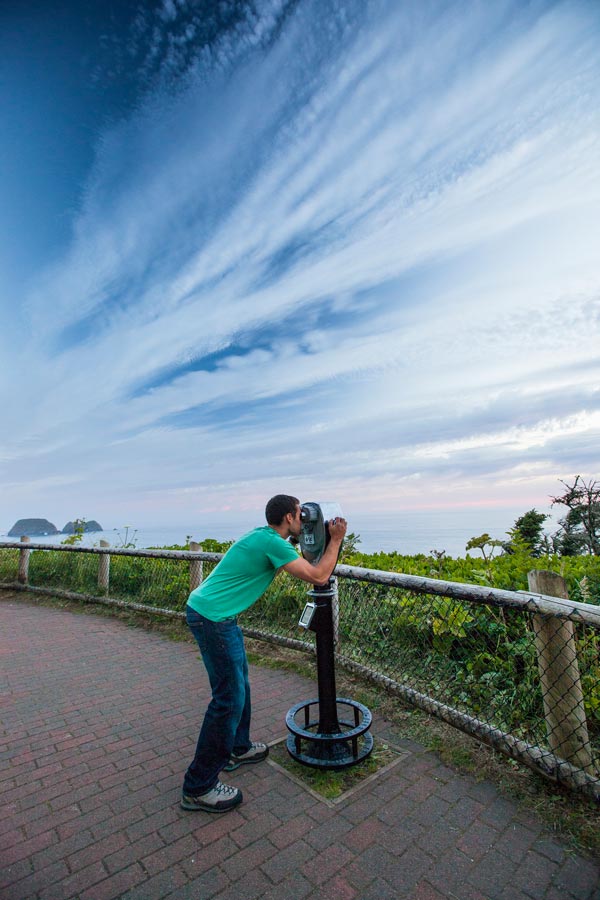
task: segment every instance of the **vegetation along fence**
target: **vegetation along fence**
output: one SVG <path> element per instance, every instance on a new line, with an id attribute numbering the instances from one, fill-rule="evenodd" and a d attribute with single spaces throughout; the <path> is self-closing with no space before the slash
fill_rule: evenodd
<path id="1" fill-rule="evenodd" d="M 337 663 L 376 681 L 405 702 L 417 706 L 555 780 L 600 801 L 600 605 L 568 600 L 564 580 L 553 572 L 531 571 L 528 591 L 514 591 L 339 564 L 336 570 L 338 584 Z M 0 589 L 25 589 L 55 596 L 112 604 L 182 618 L 189 590 L 200 583 L 222 556 L 190 543 L 190 550 L 146 550 L 35 544 L 22 539 L 22 543 L 0 544 Z M 296 626 L 306 597 L 306 586 L 282 572 L 262 599 L 239 618 L 246 635 L 313 653 L 314 634 Z"/>

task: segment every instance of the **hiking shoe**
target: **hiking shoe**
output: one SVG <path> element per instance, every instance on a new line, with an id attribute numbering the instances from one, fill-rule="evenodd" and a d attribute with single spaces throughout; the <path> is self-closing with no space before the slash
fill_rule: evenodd
<path id="1" fill-rule="evenodd" d="M 182 794 L 181 804 L 181 808 L 193 811 L 200 810 L 219 813 L 228 811 L 241 803 L 243 798 L 242 793 L 239 789 L 218 781 L 210 791 L 196 797 Z"/>
<path id="2" fill-rule="evenodd" d="M 245 764 L 257 763 L 265 759 L 269 753 L 269 749 L 266 744 L 258 742 L 252 742 L 250 748 L 244 754 L 238 755 L 232 753 L 229 763 L 224 767 L 224 771 L 230 772 Z"/>

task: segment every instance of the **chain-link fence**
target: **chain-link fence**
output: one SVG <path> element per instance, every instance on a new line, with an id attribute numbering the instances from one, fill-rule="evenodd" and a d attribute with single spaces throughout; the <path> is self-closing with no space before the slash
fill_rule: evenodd
<path id="1" fill-rule="evenodd" d="M 337 612 L 337 662 L 381 684 L 404 701 L 417 706 L 570 787 L 600 800 L 600 605 L 568 601 L 562 580 L 551 573 L 532 573 L 529 592 L 516 592 L 340 565 L 336 569 L 338 585 Z M 189 591 L 208 575 L 222 554 L 197 552 L 122 550 L 29 544 L 0 544 L 0 588 L 24 587 L 52 595 L 92 599 L 182 617 Z M 306 599 L 306 585 L 282 572 L 262 599 L 239 617 L 246 634 L 313 653 L 314 635 L 297 624 Z"/>

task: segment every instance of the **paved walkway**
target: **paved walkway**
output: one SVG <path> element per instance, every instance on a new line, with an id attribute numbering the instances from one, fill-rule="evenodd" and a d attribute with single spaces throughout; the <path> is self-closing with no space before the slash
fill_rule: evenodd
<path id="1" fill-rule="evenodd" d="M 182 898 L 230 900 L 324 898 L 335 900 L 406 898 L 413 900 L 589 900 L 600 897 L 600 865 L 570 852 L 531 815 L 501 797 L 493 785 L 453 772 L 428 751 L 396 735 L 385 721 L 375 719 L 374 732 L 409 750 L 405 760 L 332 809 L 268 763 L 240 769 L 228 777 L 243 789 L 245 802 L 233 812 L 219 816 L 181 811 L 178 805 L 182 774 L 192 754 L 208 685 L 193 644 L 177 643 L 108 618 L 43 607 L 0 593 L 0 647 L 4 736 L 0 745 L 0 897 L 4 900 L 88 900 Z M 274 741 L 285 735 L 284 716 L 291 704 L 313 696 L 315 684 L 289 672 L 253 667 L 254 737 Z"/>

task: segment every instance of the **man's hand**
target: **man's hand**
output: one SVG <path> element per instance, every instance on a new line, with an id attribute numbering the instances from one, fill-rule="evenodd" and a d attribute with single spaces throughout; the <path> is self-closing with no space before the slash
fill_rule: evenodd
<path id="1" fill-rule="evenodd" d="M 334 518 L 328 522 L 328 529 L 331 540 L 341 544 L 346 533 L 347 527 L 347 523 L 345 519 L 340 517 L 341 518 Z"/>

